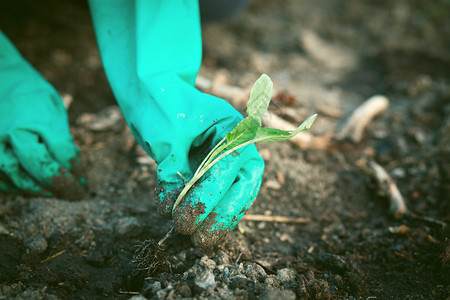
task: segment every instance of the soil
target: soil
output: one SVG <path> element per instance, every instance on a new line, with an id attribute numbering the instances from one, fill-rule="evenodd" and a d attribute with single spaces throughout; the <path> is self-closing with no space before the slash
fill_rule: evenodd
<path id="1" fill-rule="evenodd" d="M 65 98 L 74 98 L 69 111 L 72 132 L 83 156 L 88 193 L 79 201 L 51 198 L 30 198 L 14 195 L 0 195 L 0 299 L 34 299 L 101 298 L 170 299 L 183 297 L 241 299 L 450 299 L 449 197 L 450 193 L 450 3 L 444 0 L 376 1 L 303 0 L 267 1 L 255 0 L 246 12 L 232 20 L 204 26 L 204 58 L 200 74 L 211 79 L 224 75 L 230 85 L 248 87 L 263 73 L 269 74 L 281 96 L 273 100 L 272 113 L 282 114 L 289 108 L 296 113 L 281 116 L 296 124 L 317 111 L 319 116 L 311 131 L 316 136 L 331 135 L 339 131 L 351 112 L 369 97 L 381 93 L 390 99 L 389 108 L 369 123 L 361 143 L 333 142 L 325 149 L 300 149 L 288 142 L 257 145 L 266 163 L 261 193 L 247 213 L 308 218 L 309 223 L 297 224 L 244 221 L 217 246 L 204 250 L 194 247 L 187 236 L 174 235 L 165 242 L 168 267 L 152 274 L 139 274 L 132 262 L 144 241 L 161 239 L 173 225 L 158 215 L 153 192 L 156 186 L 156 166 L 137 146 L 130 132 L 120 118 L 101 128 L 89 125 L 105 114 L 104 107 L 116 112 L 114 99 L 102 69 L 87 5 L 81 1 L 19 1 L 1 3 L 0 26 L 23 54 Z M 373 159 L 393 177 L 412 215 L 397 219 L 389 213 L 389 203 L 372 177 L 360 165 L 365 159 Z"/>

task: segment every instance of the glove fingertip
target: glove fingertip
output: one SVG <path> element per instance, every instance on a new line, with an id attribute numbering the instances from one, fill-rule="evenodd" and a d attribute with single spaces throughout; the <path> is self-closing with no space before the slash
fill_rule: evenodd
<path id="1" fill-rule="evenodd" d="M 234 219 L 231 225 L 223 223 L 223 219 L 215 212 L 211 212 L 208 216 L 204 221 L 199 229 L 192 235 L 191 239 L 195 246 L 205 249 L 213 246 L 219 243 L 236 225 L 241 218 L 242 218 L 243 214 L 239 217 Z"/>
<path id="2" fill-rule="evenodd" d="M 201 220 L 200 216 L 204 215 L 206 207 L 205 203 L 199 202 L 194 203 L 191 200 L 185 199 L 177 208 L 174 213 L 173 218 L 174 225 L 177 232 L 184 235 L 192 235 L 196 229 L 199 225 L 199 221 Z"/>
<path id="3" fill-rule="evenodd" d="M 178 196 L 181 191 L 181 187 L 175 184 L 162 181 L 159 181 L 156 189 L 155 190 L 156 197 L 155 200 L 158 213 L 164 218 L 168 219 L 172 219 L 172 211 L 174 203 Z"/>

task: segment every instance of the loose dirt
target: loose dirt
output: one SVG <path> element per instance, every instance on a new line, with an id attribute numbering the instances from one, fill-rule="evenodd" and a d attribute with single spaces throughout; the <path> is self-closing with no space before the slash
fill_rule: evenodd
<path id="1" fill-rule="evenodd" d="M 194 247 L 188 236 L 174 235 L 166 241 L 167 267 L 148 274 L 139 273 L 136 267 L 136 250 L 147 240 L 159 241 L 173 225 L 158 215 L 153 191 L 156 187 L 156 166 L 139 148 L 121 118 L 111 124 L 92 128 L 86 119 L 99 120 L 103 108 L 116 105 L 103 72 L 87 7 L 83 1 L 40 1 L 16 1 L 0 5 L 0 26 L 23 54 L 64 97 L 74 98 L 69 110 L 72 133 L 82 152 L 88 191 L 81 201 L 50 198 L 32 198 L 1 194 L 0 199 L 0 298 L 35 299 L 102 298 L 169 299 L 187 297 L 265 299 L 448 299 L 450 295 L 449 197 L 450 193 L 450 46 L 450 4 L 446 1 L 358 1 L 318 0 L 254 1 L 246 12 L 233 20 L 203 27 L 204 57 L 200 75 L 212 79 L 222 77 L 230 85 L 247 88 L 264 72 L 270 76 L 281 96 L 271 105 L 271 112 L 297 125 L 313 112 L 320 115 L 310 132 L 317 136 L 330 136 L 338 132 L 353 110 L 371 96 L 381 93 L 389 99 L 389 108 L 374 119 L 366 129 L 361 143 L 331 141 L 325 149 L 301 149 L 288 142 L 257 145 L 266 163 L 261 193 L 247 213 L 310 219 L 306 224 L 244 221 L 217 246 L 204 250 Z M 390 215 L 388 199 L 381 194 L 375 179 L 362 169 L 363 161 L 372 159 L 381 165 L 394 179 L 412 214 L 397 220 Z"/>

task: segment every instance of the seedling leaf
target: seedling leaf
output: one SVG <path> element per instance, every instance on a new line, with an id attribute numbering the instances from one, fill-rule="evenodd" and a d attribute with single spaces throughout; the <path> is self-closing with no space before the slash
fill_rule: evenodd
<path id="1" fill-rule="evenodd" d="M 247 117 L 243 120 L 216 145 L 204 159 L 190 180 L 186 184 L 178 196 L 172 208 L 172 214 L 178 205 L 194 184 L 213 166 L 219 161 L 226 156 L 241 148 L 254 143 L 277 141 L 285 140 L 293 137 L 299 133 L 310 128 L 314 122 L 317 116 L 316 114 L 311 116 L 300 125 L 297 129 L 289 131 L 266 127 L 264 128 L 261 127 L 262 120 L 270 102 L 273 87 L 273 83 L 267 75 L 263 74 L 256 82 L 251 92 L 247 107 Z"/>
<path id="2" fill-rule="evenodd" d="M 264 115 L 268 108 L 271 98 L 273 88 L 273 84 L 271 80 L 267 74 L 263 74 L 255 83 L 251 91 L 249 100 L 247 104 L 247 109 L 246 113 L 248 117 L 254 117 L 259 120 L 260 125 Z"/>
<path id="3" fill-rule="evenodd" d="M 247 117 L 238 124 L 231 132 L 226 135 L 227 143 L 225 150 L 231 149 L 238 145 L 249 141 L 255 138 L 257 131 L 260 127 L 260 122 L 257 118 L 253 117 Z"/>
<path id="4" fill-rule="evenodd" d="M 311 116 L 306 120 L 296 129 L 291 131 L 287 131 L 279 129 L 271 128 L 269 127 L 259 128 L 254 139 L 255 143 L 267 142 L 280 141 L 292 138 L 299 133 L 303 131 L 307 130 L 311 127 L 315 120 L 317 116 L 317 114 Z"/>

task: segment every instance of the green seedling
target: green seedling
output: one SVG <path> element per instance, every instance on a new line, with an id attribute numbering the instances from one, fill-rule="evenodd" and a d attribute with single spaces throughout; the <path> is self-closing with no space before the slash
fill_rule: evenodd
<path id="1" fill-rule="evenodd" d="M 291 138 L 301 132 L 309 129 L 315 121 L 317 114 L 315 114 L 306 119 L 296 130 L 288 131 L 266 127 L 262 127 L 262 120 L 268 108 L 271 98 L 273 88 L 273 84 L 268 75 L 263 74 L 256 82 L 250 94 L 250 98 L 247 104 L 246 118 L 236 125 L 236 127 L 230 132 L 212 149 L 199 166 L 190 180 L 184 187 L 175 202 L 172 211 L 173 212 L 194 184 L 213 166 L 219 161 L 226 156 L 241 148 L 254 143 L 281 141 Z"/>

